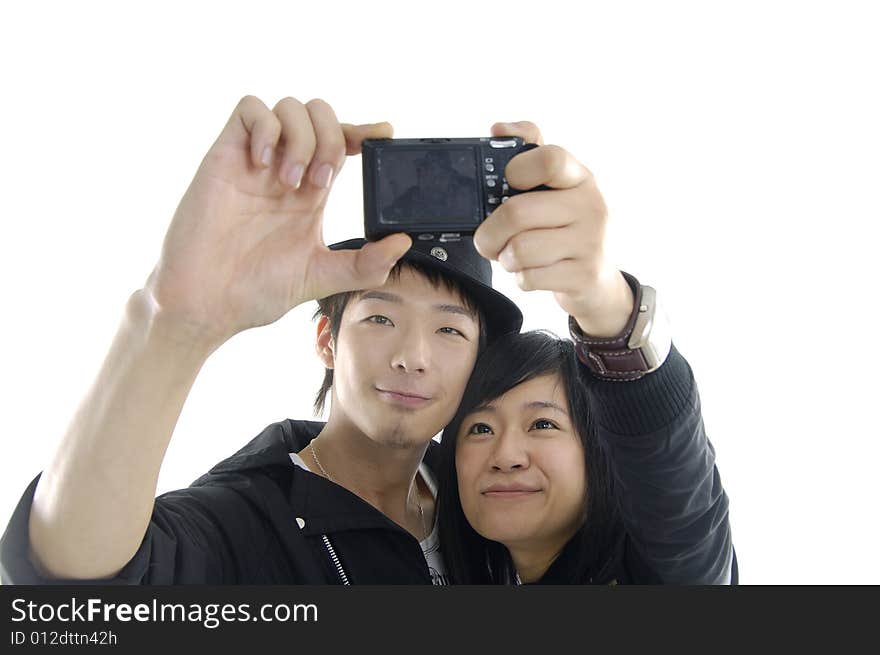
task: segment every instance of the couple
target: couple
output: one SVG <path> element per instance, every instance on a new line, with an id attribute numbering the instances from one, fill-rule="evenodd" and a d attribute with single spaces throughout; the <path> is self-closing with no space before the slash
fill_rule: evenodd
<path id="1" fill-rule="evenodd" d="M 654 298 L 634 277 L 608 268 L 604 259 L 605 207 L 588 170 L 557 146 L 545 146 L 532 123 L 492 126 L 493 136 L 516 135 L 541 146 L 515 157 L 504 172 L 511 186 L 525 190 L 545 183 L 554 190 L 518 195 L 491 214 L 471 240 L 430 246 L 398 233 L 375 243 L 353 240 L 326 248 L 321 240 L 323 207 L 346 155 L 358 154 L 363 138 L 391 137 L 390 124 L 340 125 L 328 103 L 285 98 L 270 111 L 258 98 L 244 97 L 203 161 L 175 214 L 158 262 L 143 288 L 132 294 L 110 352 L 51 462 L 27 487 L 0 542 L 0 574 L 5 584 L 158 584 L 655 583 L 729 583 L 737 578 L 725 496 L 701 420 L 697 390 L 688 364 L 669 342 L 652 366 L 625 342 Z M 293 307 L 318 299 L 316 351 L 327 370 L 315 407 L 332 394 L 328 420 L 277 422 L 187 488 L 154 497 L 159 470 L 181 408 L 202 365 L 219 346 L 240 331 L 274 322 Z M 522 315 L 508 299 L 491 289 L 491 258 L 516 275 L 521 289 L 549 289 L 570 319 L 573 343 L 538 333 L 518 334 Z"/>

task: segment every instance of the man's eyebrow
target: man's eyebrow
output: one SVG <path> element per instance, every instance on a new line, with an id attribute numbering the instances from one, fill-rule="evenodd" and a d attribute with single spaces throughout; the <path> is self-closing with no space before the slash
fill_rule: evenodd
<path id="1" fill-rule="evenodd" d="M 390 302 L 402 303 L 403 299 L 399 296 L 388 292 L 378 291 L 368 291 L 360 295 L 358 301 L 370 299 L 382 300 Z"/>
<path id="2" fill-rule="evenodd" d="M 466 316 L 472 319 L 476 319 L 476 312 L 472 311 L 461 305 L 443 304 L 438 304 L 433 306 L 435 310 L 448 313 L 459 314 Z"/>
<path id="3" fill-rule="evenodd" d="M 548 401 L 534 400 L 522 404 L 522 409 L 554 409 L 566 416 L 568 416 L 568 412 L 562 407 L 555 403 Z M 472 413 L 481 412 L 486 412 L 494 414 L 498 412 L 497 407 L 491 403 L 487 403 L 476 407 L 472 411 Z"/>
<path id="4" fill-rule="evenodd" d="M 381 300 L 401 304 L 404 302 L 401 296 L 389 292 L 373 290 L 360 294 L 359 301 L 371 299 L 376 300 Z M 436 304 L 431 307 L 437 311 L 448 313 L 459 314 L 466 316 L 472 319 L 476 319 L 476 312 L 472 311 L 461 305 L 451 304 Z"/>

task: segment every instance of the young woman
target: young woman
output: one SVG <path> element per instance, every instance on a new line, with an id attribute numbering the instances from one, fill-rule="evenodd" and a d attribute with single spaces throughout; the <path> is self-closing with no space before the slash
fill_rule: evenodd
<path id="1" fill-rule="evenodd" d="M 589 371 L 579 363 L 572 343 L 540 331 L 507 336 L 494 344 L 479 358 L 456 415 L 443 434 L 439 513 L 439 531 L 448 570 L 455 584 L 523 583 L 566 584 L 737 583 L 736 567 L 727 517 L 727 500 L 714 467 L 714 453 L 702 429 L 698 402 L 690 402 L 679 417 L 656 434 L 624 436 L 608 434 L 592 422 Z M 612 441 L 629 440 L 622 451 Z M 627 453 L 615 461 L 616 451 Z M 676 351 L 670 355 L 684 361 Z"/>

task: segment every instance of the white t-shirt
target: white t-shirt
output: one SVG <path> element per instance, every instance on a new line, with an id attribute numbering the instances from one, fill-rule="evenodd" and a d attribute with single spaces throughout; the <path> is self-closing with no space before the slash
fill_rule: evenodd
<path id="1" fill-rule="evenodd" d="M 426 539 L 420 541 L 423 554 L 426 560 L 433 585 L 449 585 L 445 564 L 440 548 L 438 532 L 437 512 L 435 510 L 432 528 Z M 419 473 L 431 493 L 436 505 L 437 495 L 437 483 L 429 468 L 422 462 L 419 468 Z M 292 462 L 304 470 L 312 472 L 302 459 L 295 453 L 289 453 Z"/>

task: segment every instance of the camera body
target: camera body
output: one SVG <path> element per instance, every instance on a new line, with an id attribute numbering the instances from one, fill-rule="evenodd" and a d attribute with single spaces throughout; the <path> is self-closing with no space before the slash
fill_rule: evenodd
<path id="1" fill-rule="evenodd" d="M 362 146 L 365 237 L 372 241 L 392 233 L 405 232 L 420 240 L 453 241 L 474 233 L 484 219 L 511 196 L 528 191 L 510 188 L 504 175 L 505 166 L 515 155 L 539 146 L 524 143 L 522 137 L 478 137 L 462 138 L 364 139 Z M 531 190 L 545 190 L 550 188 L 541 185 Z"/>

